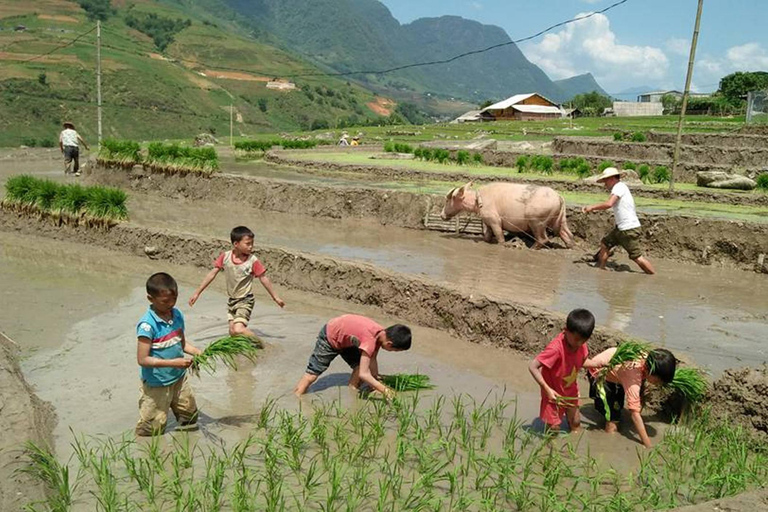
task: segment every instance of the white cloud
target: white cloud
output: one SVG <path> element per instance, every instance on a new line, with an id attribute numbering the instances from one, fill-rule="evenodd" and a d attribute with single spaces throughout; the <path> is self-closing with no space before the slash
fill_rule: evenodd
<path id="1" fill-rule="evenodd" d="M 694 71 L 694 78 L 697 83 L 704 85 L 703 90 L 715 90 L 720 79 L 728 74 L 739 71 L 761 71 L 768 68 L 768 50 L 758 43 L 752 42 L 729 48 L 723 56 L 705 55 L 697 59 Z"/>
<path id="2" fill-rule="evenodd" d="M 483 5 L 481 2 L 477 1 L 473 1 L 469 3 L 470 7 L 471 7 L 476 10 L 483 10 Z"/>
<path id="3" fill-rule="evenodd" d="M 592 4 L 598 3 L 602 1 L 603 0 L 581 0 L 583 3 Z"/>
<path id="4" fill-rule="evenodd" d="M 561 31 L 545 35 L 540 42 L 526 44 L 520 48 L 530 60 L 539 66 L 555 80 L 591 71 L 596 77 L 599 83 L 608 89 L 636 84 L 638 79 L 645 83 L 665 78 L 669 65 L 666 55 L 660 48 L 648 46 L 635 46 L 619 44 L 616 34 L 611 31 L 609 19 L 604 14 L 597 14 L 588 18 L 569 24 Z"/>
<path id="5" fill-rule="evenodd" d="M 690 41 L 683 38 L 671 38 L 666 41 L 665 46 L 668 52 L 676 55 L 683 56 L 688 56 L 690 51 Z"/>

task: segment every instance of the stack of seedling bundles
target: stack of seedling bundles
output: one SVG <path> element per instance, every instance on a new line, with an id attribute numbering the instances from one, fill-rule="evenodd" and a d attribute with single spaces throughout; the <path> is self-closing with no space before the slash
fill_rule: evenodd
<path id="1" fill-rule="evenodd" d="M 91 186 L 85 187 L 78 184 L 62 184 L 25 175 L 17 175 L 8 179 L 5 186 L 6 194 L 0 206 L 4 209 L 24 214 L 34 214 L 52 219 L 59 224 L 110 227 L 128 218 L 125 192 L 119 189 L 99 186 Z"/>
<path id="2" fill-rule="evenodd" d="M 170 174 L 181 174 L 194 173 L 208 176 L 219 170 L 218 156 L 214 147 L 204 147 L 198 148 L 182 146 L 178 144 L 167 144 L 156 142 L 148 144 L 147 155 L 144 161 L 144 167 L 149 170 L 162 172 Z"/>
<path id="3" fill-rule="evenodd" d="M 106 167 L 113 167 L 125 169 L 130 169 L 135 165 L 141 163 L 142 159 L 140 143 L 129 140 L 106 139 L 102 141 L 97 159 L 98 163 Z"/>
<path id="4" fill-rule="evenodd" d="M 237 157 L 250 157 L 259 155 L 278 145 L 284 149 L 312 149 L 322 142 L 317 140 L 283 139 L 275 139 L 273 140 L 251 140 L 239 141 L 234 144 Z"/>

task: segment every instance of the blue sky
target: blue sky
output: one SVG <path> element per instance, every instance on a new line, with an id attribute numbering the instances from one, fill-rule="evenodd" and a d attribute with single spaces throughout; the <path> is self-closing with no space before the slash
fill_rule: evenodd
<path id="1" fill-rule="evenodd" d="M 683 88 L 697 4 L 697 0 L 630 0 L 624 4 L 606 13 L 555 30 L 520 47 L 528 59 L 538 65 L 554 80 L 590 71 L 607 92 L 618 92 L 625 89 L 645 85 L 660 89 Z M 705 0 L 693 81 L 693 89 L 708 92 L 716 89 L 720 78 L 733 71 L 768 70 L 768 0 Z M 513 40 L 528 36 L 558 22 L 611 5 L 614 0 L 381 0 L 402 24 L 418 18 L 446 15 L 456 15 L 503 27 Z"/>

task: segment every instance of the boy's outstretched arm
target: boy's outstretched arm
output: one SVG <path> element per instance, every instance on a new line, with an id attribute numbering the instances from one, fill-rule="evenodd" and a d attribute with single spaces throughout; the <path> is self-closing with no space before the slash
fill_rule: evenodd
<path id="1" fill-rule="evenodd" d="M 183 358 L 167 359 L 158 358 L 150 356 L 151 340 L 145 337 L 139 337 L 137 345 L 137 361 L 140 366 L 150 368 L 164 367 L 187 368 L 192 364 L 192 359 Z"/>
<path id="2" fill-rule="evenodd" d="M 372 361 L 374 360 L 363 351 L 361 351 L 361 358 L 359 368 L 359 379 L 366 383 L 372 388 L 381 393 L 385 396 L 390 397 L 394 395 L 394 392 L 388 387 L 376 379 L 371 373 Z"/>
<path id="3" fill-rule="evenodd" d="M 649 438 L 640 412 L 638 411 L 631 411 L 631 415 L 635 428 L 639 435 L 642 443 L 646 448 L 651 448 L 651 442 Z"/>
<path id="4" fill-rule="evenodd" d="M 555 402 L 560 396 L 557 392 L 552 389 L 546 382 L 541 372 L 542 363 L 537 359 L 533 359 L 529 365 L 529 370 L 534 379 L 539 385 L 546 394 L 550 401 Z"/>
<path id="5" fill-rule="evenodd" d="M 281 308 L 285 306 L 285 302 L 281 298 L 277 296 L 273 289 L 271 282 L 268 277 L 264 274 L 258 277 L 258 278 L 262 285 L 276 304 Z"/>
<path id="6" fill-rule="evenodd" d="M 199 297 L 202 293 L 210 284 L 216 277 L 221 270 L 222 269 L 217 268 L 213 268 L 205 277 L 200 285 L 197 289 L 193 294 L 189 300 L 189 305 L 192 306 L 195 304 Z"/>
<path id="7" fill-rule="evenodd" d="M 190 344 L 186 338 L 184 333 L 182 333 L 182 347 L 184 352 L 193 356 L 201 354 L 202 350 Z"/>

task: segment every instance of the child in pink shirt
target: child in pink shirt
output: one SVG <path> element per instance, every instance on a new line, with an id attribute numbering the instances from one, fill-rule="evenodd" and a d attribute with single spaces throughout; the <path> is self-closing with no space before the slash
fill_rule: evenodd
<path id="1" fill-rule="evenodd" d="M 649 449 L 651 445 L 641 414 L 642 404 L 641 395 L 645 380 L 654 385 L 669 384 L 674 378 L 676 367 L 676 360 L 673 354 L 665 349 L 654 349 L 644 358 L 627 362 L 609 370 L 606 376 L 605 389 L 609 409 L 605 429 L 608 433 L 616 433 L 626 399 L 626 407 L 630 412 L 636 430 L 643 445 Z M 590 390 L 590 397 L 595 398 L 595 407 L 602 415 L 606 415 L 605 406 L 602 400 L 597 394 L 595 379 L 601 368 L 607 367 L 617 348 L 611 348 L 584 362 L 584 367 L 589 370 Z"/>
<path id="2" fill-rule="evenodd" d="M 565 327 L 529 365 L 529 370 L 541 389 L 540 417 L 548 430 L 559 430 L 563 417 L 567 419 L 570 431 L 574 432 L 580 430 L 578 374 L 588 356 L 588 349 L 586 344 L 594 329 L 595 321 L 593 314 L 585 309 L 575 309 L 568 314 Z"/>

